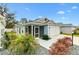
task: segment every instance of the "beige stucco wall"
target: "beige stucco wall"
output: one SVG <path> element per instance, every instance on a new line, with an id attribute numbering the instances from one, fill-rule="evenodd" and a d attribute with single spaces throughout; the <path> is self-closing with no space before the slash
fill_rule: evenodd
<path id="1" fill-rule="evenodd" d="M 63 26 L 65 27 L 61 27 L 61 31 L 62 33 L 71 34 L 72 32 L 75 28 L 70 26 L 69 27 L 67 26 Z"/>
<path id="2" fill-rule="evenodd" d="M 60 27 L 58 26 L 45 26 L 44 30 L 44 34 L 50 35 L 48 36 L 51 38 L 53 38 L 53 36 L 58 36 L 60 33 Z"/>
<path id="3" fill-rule="evenodd" d="M 47 34 L 48 36 L 48 26 L 44 26 L 44 34 Z"/>

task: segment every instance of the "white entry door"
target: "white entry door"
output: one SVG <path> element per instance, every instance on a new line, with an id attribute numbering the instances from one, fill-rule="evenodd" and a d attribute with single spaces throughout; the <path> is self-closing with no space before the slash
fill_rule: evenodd
<path id="1" fill-rule="evenodd" d="M 35 37 L 39 37 L 40 31 L 39 33 L 40 29 L 39 31 L 39 26 L 34 26 L 34 35 Z"/>

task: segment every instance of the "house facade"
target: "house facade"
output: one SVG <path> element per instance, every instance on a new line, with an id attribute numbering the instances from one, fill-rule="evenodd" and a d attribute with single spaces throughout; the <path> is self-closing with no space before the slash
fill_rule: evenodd
<path id="1" fill-rule="evenodd" d="M 51 39 L 54 35 L 55 36 L 60 34 L 60 28 L 54 21 L 50 20 L 49 20 L 46 18 L 40 18 L 38 19 L 37 19 L 33 21 L 22 24 L 24 23 L 21 23 L 15 24 L 14 30 L 15 30 L 17 34 L 26 34 L 27 33 L 33 35 L 35 37 L 43 37 L 41 36 L 45 34 L 48 35 Z"/>
<path id="2" fill-rule="evenodd" d="M 76 27 L 71 24 L 65 24 L 61 23 L 59 24 L 60 28 L 60 32 L 63 33 L 68 34 L 72 34 L 72 32 L 76 29 L 74 28 Z"/>

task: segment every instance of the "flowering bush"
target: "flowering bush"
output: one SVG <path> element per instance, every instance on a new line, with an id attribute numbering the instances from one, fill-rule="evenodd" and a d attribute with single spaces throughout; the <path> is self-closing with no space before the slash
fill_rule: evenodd
<path id="1" fill-rule="evenodd" d="M 49 54 L 54 55 L 63 55 L 65 54 L 69 51 L 71 44 L 72 46 L 72 42 L 71 38 L 67 37 L 60 39 L 58 39 L 58 41 L 56 43 L 52 44 L 49 50 Z"/>

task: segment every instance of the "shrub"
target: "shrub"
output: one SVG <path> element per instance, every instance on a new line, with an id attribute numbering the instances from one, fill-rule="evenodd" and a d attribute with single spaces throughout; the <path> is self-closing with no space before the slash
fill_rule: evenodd
<path id="1" fill-rule="evenodd" d="M 72 39 L 70 37 L 61 38 L 65 41 L 64 42 L 65 46 L 68 47 L 72 46 Z"/>
<path id="2" fill-rule="evenodd" d="M 49 40 L 50 39 L 48 35 L 44 34 L 42 37 L 43 40 Z"/>
<path id="3" fill-rule="evenodd" d="M 69 51 L 70 47 L 72 44 L 72 42 L 71 38 L 67 37 L 60 39 L 55 43 L 53 44 L 52 45 L 49 50 L 49 54 L 54 55 L 61 55 L 65 54 Z"/>
<path id="4" fill-rule="evenodd" d="M 19 37 L 18 35 L 16 39 L 11 41 L 11 43 L 8 48 L 8 49 L 11 53 L 12 54 L 35 54 L 35 51 L 37 47 L 37 44 L 34 38 L 30 35 L 24 36 L 26 35 L 19 35 Z"/>
<path id="5" fill-rule="evenodd" d="M 15 32 L 5 32 L 5 39 L 9 41 L 10 40 L 16 39 L 17 36 Z"/>
<path id="6" fill-rule="evenodd" d="M 37 44 L 35 39 L 32 35 L 26 34 L 28 35 L 24 34 L 16 35 L 16 33 L 14 32 L 6 32 L 5 35 L 5 39 L 1 41 L 4 42 L 2 44 L 5 49 L 9 49 L 7 50 L 12 54 L 35 54 L 35 50 L 37 49 L 38 44 Z"/>
<path id="7" fill-rule="evenodd" d="M 1 40 L 3 48 L 6 49 L 7 49 L 9 45 L 9 41 L 5 40 Z"/>
<path id="8" fill-rule="evenodd" d="M 63 32 L 60 32 L 60 34 L 63 34 Z"/>
<path id="9" fill-rule="evenodd" d="M 10 41 L 15 39 L 16 37 L 16 33 L 14 32 L 5 32 L 4 37 L 4 39 L 2 41 L 2 45 L 6 50 L 10 44 Z"/>
<path id="10" fill-rule="evenodd" d="M 79 36 L 79 28 L 77 28 L 74 30 L 74 34 L 78 34 Z"/>

